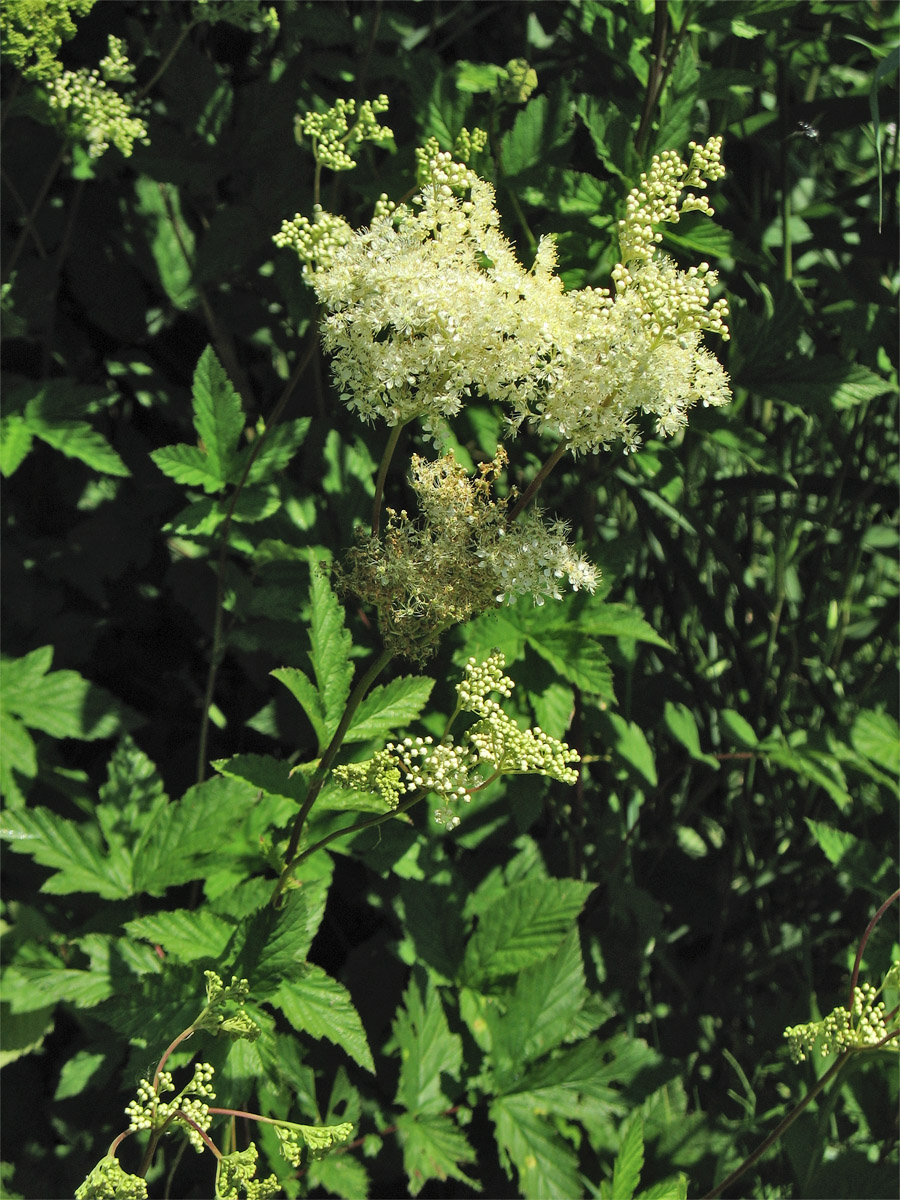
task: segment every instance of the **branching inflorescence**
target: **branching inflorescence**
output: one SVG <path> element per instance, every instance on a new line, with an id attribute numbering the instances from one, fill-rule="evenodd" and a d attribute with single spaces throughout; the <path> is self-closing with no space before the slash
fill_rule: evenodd
<path id="1" fill-rule="evenodd" d="M 408 206 L 380 198 L 370 227 L 359 231 L 317 206 L 311 221 L 300 215 L 285 223 L 274 241 L 295 251 L 323 309 L 322 338 L 341 399 L 365 421 L 382 420 L 396 431 L 413 420 L 440 446 L 448 423 L 473 398 L 504 405 L 512 436 L 525 420 L 576 456 L 622 443 L 627 451 L 639 445 L 638 415 L 650 414 L 662 435 L 680 430 L 694 404 L 721 405 L 731 399 L 727 374 L 701 341 L 707 331 L 728 337 L 726 301 L 710 299 L 716 276 L 705 262 L 684 272 L 657 250 L 660 223 L 675 223 L 685 211 L 713 212 L 701 191 L 723 175 L 720 138 L 703 144 L 692 143 L 689 163 L 671 151 L 657 157 L 630 195 L 619 231 L 622 260 L 613 273 L 614 290 L 586 288 L 566 292 L 557 273 L 554 239 L 542 238 L 530 269 L 522 267 L 502 230 L 492 185 L 432 140 L 417 153 L 418 192 Z M 506 459 L 503 450 L 471 480 L 450 456 L 431 463 L 413 459 L 412 485 L 419 502 L 419 515 L 389 511 L 383 537 L 369 536 L 351 553 L 340 577 L 345 587 L 376 608 L 387 649 L 420 660 L 432 653 L 445 629 L 498 603 L 561 597 L 563 586 L 594 591 L 599 573 L 569 547 L 566 526 L 520 504 L 510 521 L 505 502 L 489 492 Z M 387 107 L 384 96 L 351 127 L 348 104 L 299 121 L 321 165 L 346 170 L 353 137 L 383 141 L 388 135 L 373 115 Z M 462 131 L 453 150 L 463 161 L 486 145 L 483 131 Z"/>

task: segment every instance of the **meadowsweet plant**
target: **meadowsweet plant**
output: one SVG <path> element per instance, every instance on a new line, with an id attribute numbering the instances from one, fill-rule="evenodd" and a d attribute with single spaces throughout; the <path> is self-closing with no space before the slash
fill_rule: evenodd
<path id="1" fill-rule="evenodd" d="M 263 1179 L 255 1179 L 258 1150 L 252 1141 L 244 1150 L 222 1153 L 208 1134 L 215 1118 L 240 1116 L 273 1126 L 285 1159 L 295 1167 L 313 1158 L 321 1158 L 335 1146 L 347 1141 L 354 1127 L 346 1122 L 330 1127 L 314 1127 L 209 1105 L 217 1097 L 212 1082 L 215 1070 L 208 1062 L 195 1062 L 191 1078 L 176 1092 L 174 1074 L 164 1066 L 174 1051 L 196 1032 L 202 1031 L 236 1040 L 256 1041 L 261 1030 L 243 1009 L 250 992 L 247 980 L 234 977 L 227 986 L 215 972 L 207 970 L 206 1004 L 194 1021 L 166 1049 L 152 1076 L 140 1081 L 135 1096 L 124 1109 L 130 1123 L 76 1191 L 76 1200 L 141 1200 L 148 1195 L 145 1177 L 161 1137 L 180 1130 L 197 1153 L 209 1150 L 217 1160 L 216 1197 L 228 1200 L 244 1196 L 249 1200 L 265 1200 L 278 1194 L 281 1186 L 274 1173 Z M 131 1134 L 150 1134 L 139 1174 L 128 1173 L 118 1161 L 119 1148 Z"/>

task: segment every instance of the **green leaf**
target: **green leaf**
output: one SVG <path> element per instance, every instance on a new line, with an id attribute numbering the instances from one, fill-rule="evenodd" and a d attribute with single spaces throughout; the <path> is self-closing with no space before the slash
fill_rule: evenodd
<path id="1" fill-rule="evenodd" d="M 900 773 L 900 728 L 895 720 L 887 713 L 873 710 L 864 710 L 857 715 L 851 728 L 850 739 L 855 750 L 896 778 Z"/>
<path id="2" fill-rule="evenodd" d="M 611 666 L 603 648 L 577 628 L 567 627 L 563 628 L 549 628 L 539 633 L 530 631 L 527 636 L 527 643 L 551 665 L 558 675 L 585 693 L 614 697 Z"/>
<path id="3" fill-rule="evenodd" d="M 1 818 L 0 837 L 10 842 L 13 851 L 30 855 L 40 865 L 55 868 L 56 872 L 41 887 L 42 891 L 58 894 L 67 894 L 80 891 L 98 895 L 105 899 L 123 899 L 131 895 L 131 855 L 125 850 L 113 857 L 107 856 L 100 844 L 99 831 L 95 825 L 81 824 L 62 818 L 44 808 L 31 810 L 6 811 Z"/>
<path id="4" fill-rule="evenodd" d="M 101 473 L 121 477 L 130 476 L 130 471 L 117 453 L 100 434 L 85 421 L 57 419 L 51 420 L 41 416 L 40 395 L 28 403 L 25 410 L 25 418 L 30 432 L 67 457 L 79 460 Z"/>
<path id="5" fill-rule="evenodd" d="M 849 832 L 837 829 L 825 823 L 808 818 L 803 818 L 817 844 L 831 863 L 842 871 L 846 871 L 855 886 L 879 896 L 883 893 L 885 879 L 895 866 L 890 855 L 880 851 L 870 843 L 863 841 Z"/>
<path id="6" fill-rule="evenodd" d="M 328 856 L 321 856 L 325 874 L 304 881 L 301 887 L 291 890 L 282 908 L 276 911 L 269 907 L 258 913 L 241 928 L 241 946 L 232 972 L 251 979 L 255 997 L 267 998 L 278 990 L 282 982 L 302 977 L 306 971 L 305 960 L 323 917 L 334 864 Z"/>
<path id="7" fill-rule="evenodd" d="M 420 1116 L 411 1112 L 402 1114 L 396 1120 L 397 1135 L 403 1151 L 404 1169 L 408 1178 L 408 1191 L 413 1196 L 417 1196 L 426 1182 L 431 1179 L 445 1181 L 451 1177 L 480 1192 L 481 1186 L 461 1169 L 460 1163 L 475 1163 L 476 1157 L 464 1134 L 451 1117 L 438 1114 Z"/>
<path id="8" fill-rule="evenodd" d="M 393 1022 L 393 1032 L 400 1048 L 401 1062 L 396 1102 L 415 1114 L 437 1113 L 446 1108 L 449 1102 L 442 1076 L 459 1080 L 462 1063 L 462 1038 L 450 1031 L 441 1001 L 434 983 L 428 978 L 423 995 L 414 974 L 403 998 L 403 1007 Z"/>
<path id="9" fill-rule="evenodd" d="M 637 609 L 628 605 L 604 602 L 599 603 L 595 599 L 578 614 L 578 629 L 596 638 L 607 637 L 624 638 L 670 649 L 669 644 L 658 634 Z"/>
<path id="10" fill-rule="evenodd" d="M 514 1166 L 518 1175 L 518 1193 L 529 1200 L 557 1200 L 561 1197 L 581 1196 L 583 1192 L 577 1169 L 577 1155 L 553 1127 L 548 1110 L 535 1098 L 525 1093 L 496 1099 L 489 1105 L 489 1115 L 495 1126 L 497 1144 L 504 1169 L 511 1176 L 510 1167 Z"/>
<path id="11" fill-rule="evenodd" d="M 477 927 L 467 945 L 463 973 L 465 982 L 472 987 L 516 973 L 556 952 L 596 885 L 563 879 L 528 879 L 509 888 L 503 896 L 480 914 Z"/>
<path id="12" fill-rule="evenodd" d="M 182 962 L 190 962 L 204 958 L 220 959 L 224 954 L 234 932 L 234 923 L 217 916 L 206 909 L 192 910 L 179 909 L 135 919 L 125 924 L 125 929 L 131 937 L 160 945 L 167 954 Z"/>
<path id="13" fill-rule="evenodd" d="M 24 417 L 17 413 L 9 413 L 0 418 L 0 476 L 11 477 L 30 452 L 32 445 L 32 434 Z"/>
<path id="14" fill-rule="evenodd" d="M 404 929 L 412 940 L 417 960 L 448 982 L 456 980 L 463 958 L 465 939 L 465 924 L 461 914 L 461 906 L 446 887 L 420 880 L 404 879 L 399 882 L 404 911 Z"/>
<path id="15" fill-rule="evenodd" d="M 607 718 L 613 732 L 612 745 L 620 757 L 627 763 L 652 787 L 656 787 L 658 780 L 653 753 L 641 728 L 634 722 L 629 722 L 616 713 L 608 713 Z"/>
<path id="16" fill-rule="evenodd" d="M 363 1068 L 374 1074 L 374 1064 L 362 1022 L 346 988 L 328 975 L 318 966 L 305 964 L 300 975 L 283 982 L 271 998 L 271 1002 L 279 1007 L 294 1028 L 314 1038 L 325 1038 L 341 1048 Z"/>
<path id="17" fill-rule="evenodd" d="M 343 609 L 333 591 L 325 572 L 311 563 L 310 612 L 310 655 L 323 708 L 329 741 L 334 734 L 348 698 L 353 674 L 353 666 L 350 659 L 351 637 L 345 626 Z"/>
<path id="18" fill-rule="evenodd" d="M 631 1200 L 638 1186 L 644 1158 L 643 1122 L 639 1114 L 635 1114 L 629 1123 L 622 1139 L 614 1166 L 612 1186 L 612 1195 L 618 1200 Z"/>
<path id="19" fill-rule="evenodd" d="M 104 689 L 88 681 L 75 671 L 67 670 L 45 673 L 52 659 L 53 647 L 43 647 L 19 660 L 5 660 L 0 668 L 0 705 L 6 712 L 15 714 L 29 727 L 40 730 L 56 738 L 69 737 L 87 740 L 109 737 L 140 722 L 137 716 Z"/>
<path id="20" fill-rule="evenodd" d="M 13 1013 L 6 1002 L 0 1003 L 0 1015 L 2 1015 L 3 1045 L 0 1055 L 0 1068 L 40 1049 L 46 1036 L 54 1027 L 55 999 L 53 1004 L 25 1012 Z"/>
<path id="21" fill-rule="evenodd" d="M 691 758 L 718 769 L 719 765 L 718 760 L 712 755 L 706 754 L 701 750 L 699 734 L 695 718 L 686 705 L 666 701 L 664 712 L 664 721 L 667 728 L 673 736 L 688 752 Z"/>
<path id="22" fill-rule="evenodd" d="M 810 359 L 797 359 L 783 366 L 764 381 L 758 381 L 766 396 L 813 412 L 826 413 L 830 408 L 841 410 L 852 408 L 891 391 L 894 385 L 861 364 L 850 363 L 836 356 L 822 354 Z"/>
<path id="23" fill-rule="evenodd" d="M 571 928 L 557 953 L 522 971 L 501 1015 L 496 1005 L 484 1010 L 491 1037 L 491 1054 L 498 1082 L 520 1074 L 522 1066 L 560 1044 L 569 1037 L 577 1014 L 587 998 L 579 935 L 576 929 Z"/>
<path id="24" fill-rule="evenodd" d="M 25 797 L 17 783 L 14 771 L 30 780 L 35 777 L 38 769 L 36 747 L 23 722 L 0 707 L 0 745 L 2 749 L 0 756 L 0 791 L 9 806 L 17 807 L 25 803 Z"/>
<path id="25" fill-rule="evenodd" d="M 255 483 L 271 479 L 273 475 L 286 467 L 305 440 L 311 424 L 311 418 L 306 417 L 297 419 L 269 428 L 266 432 L 262 445 L 251 466 L 248 476 L 248 483 Z"/>
<path id="26" fill-rule="evenodd" d="M 190 309 L 196 302 L 196 293 L 191 281 L 195 237 L 190 225 L 185 221 L 181 212 L 177 188 L 146 177 L 140 177 L 135 182 L 135 191 L 138 198 L 136 213 L 143 218 L 150 237 L 150 244 L 161 284 L 175 308 Z"/>
<path id="27" fill-rule="evenodd" d="M 731 709 L 722 709 L 719 714 L 719 719 L 723 730 L 733 742 L 746 747 L 752 748 L 758 745 L 759 740 L 749 722 L 739 713 Z"/>
<path id="28" fill-rule="evenodd" d="M 181 443 L 161 448 L 150 452 L 150 457 L 160 470 L 176 482 L 187 487 L 201 487 L 209 494 L 220 492 L 224 485 L 207 456 L 197 447 Z"/>
<path id="29" fill-rule="evenodd" d="M 285 685 L 304 710 L 312 726 L 317 739 L 319 757 L 323 753 L 330 739 L 322 699 L 315 686 L 300 668 L 283 667 L 272 670 L 270 674 Z"/>
<path id="30" fill-rule="evenodd" d="M 345 739 L 346 742 L 360 742 L 383 737 L 396 731 L 404 729 L 421 714 L 434 685 L 434 680 L 423 676 L 417 677 L 404 676 L 373 688 L 356 711 Z"/>
<path id="31" fill-rule="evenodd" d="M 303 800 L 306 793 L 306 786 L 301 774 L 296 774 L 292 776 L 288 764 L 271 756 L 245 754 L 212 763 L 213 768 L 226 777 L 243 780 L 255 789 L 262 790 L 265 794 L 289 798 L 299 805 Z"/>
<path id="32" fill-rule="evenodd" d="M 192 391 L 194 422 L 202 447 L 207 457 L 211 474 L 219 479 L 221 487 L 229 482 L 237 451 L 237 445 L 245 424 L 241 401 L 212 349 L 209 345 L 200 357 L 194 374 Z"/>

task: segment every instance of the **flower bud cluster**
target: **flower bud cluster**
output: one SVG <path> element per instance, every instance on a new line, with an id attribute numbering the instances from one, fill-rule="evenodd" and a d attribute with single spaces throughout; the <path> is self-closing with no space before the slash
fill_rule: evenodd
<path id="1" fill-rule="evenodd" d="M 878 1045 L 891 1035 L 895 1040 L 894 1050 L 898 1048 L 896 1040 L 900 1034 L 896 1020 L 889 1024 L 883 1001 L 875 1001 L 880 990 L 869 984 L 863 984 L 854 989 L 851 1010 L 839 1006 L 820 1021 L 789 1027 L 784 1034 L 788 1041 L 793 1062 L 803 1062 L 818 1041 L 822 1057 L 848 1049 L 863 1049 Z"/>
<path id="2" fill-rule="evenodd" d="M 20 71 L 26 80 L 48 80 L 58 77 L 62 72 L 62 66 L 56 56 L 63 42 L 72 38 L 77 30 L 72 17 L 83 17 L 89 12 L 96 0 L 43 0 L 38 4 L 33 0 L 3 0 L 2 57 Z"/>
<path id="3" fill-rule="evenodd" d="M 334 1147 L 342 1144 L 350 1138 L 354 1128 L 353 1124 L 346 1122 L 334 1126 L 316 1127 L 278 1121 L 274 1126 L 282 1155 L 295 1167 L 302 1165 L 305 1161 L 321 1159 Z"/>
<path id="4" fill-rule="evenodd" d="M 218 1164 L 216 1183 L 216 1196 L 226 1200 L 236 1200 L 242 1194 L 246 1196 L 246 1200 L 269 1200 L 279 1194 L 281 1189 L 277 1176 L 273 1173 L 264 1179 L 255 1179 L 258 1149 L 252 1141 L 245 1150 L 233 1152 L 222 1156 Z"/>
<path id="5" fill-rule="evenodd" d="M 115 1157 L 106 1157 L 95 1166 L 83 1182 L 74 1192 L 75 1200 L 147 1200 L 147 1184 L 144 1178 L 125 1172 Z"/>
<path id="6" fill-rule="evenodd" d="M 464 734 L 461 745 L 455 744 L 447 737 L 436 743 L 431 737 L 404 738 L 400 743 L 389 743 L 369 761 L 334 768 L 333 778 L 343 786 L 356 790 L 378 792 L 389 807 L 396 807 L 402 799 L 421 793 L 434 793 L 443 802 L 433 813 L 435 821 L 452 831 L 461 821 L 453 805 L 470 802 L 471 794 L 503 774 L 541 774 L 570 784 L 577 780 L 577 773 L 571 764 L 579 762 L 579 755 L 564 743 L 544 733 L 539 727 L 522 731 L 491 696 L 492 691 L 509 698 L 514 682 L 503 673 L 506 658 L 496 650 L 482 663 L 471 657 L 466 664 L 463 679 L 457 686 L 458 710 L 472 712 L 481 719 Z M 486 766 L 490 777 L 485 781 L 478 768 Z"/>
<path id="7" fill-rule="evenodd" d="M 273 240 L 277 246 L 294 250 L 300 259 L 304 276 L 314 270 L 326 270 L 331 266 L 336 250 L 347 243 L 353 235 L 351 227 L 341 218 L 325 212 L 319 204 L 314 206 L 312 221 L 298 212 L 291 220 L 285 220 L 278 234 L 274 235 Z"/>
<path id="8" fill-rule="evenodd" d="M 121 94 L 109 86 L 109 81 L 133 81 L 133 70 L 125 55 L 122 42 L 111 35 L 108 42 L 110 52 L 98 68 L 64 72 L 47 85 L 47 104 L 56 114 L 70 137 L 83 139 L 87 142 L 89 157 L 100 157 L 113 143 L 126 158 L 131 156 L 135 142 L 149 144 L 149 136 L 143 120 L 145 105 L 137 100 L 133 93 Z"/>
<path id="9" fill-rule="evenodd" d="M 691 141 L 692 159 L 686 164 L 675 151 L 667 151 L 652 157 L 650 171 L 641 174 L 639 184 L 630 193 L 626 201 L 625 217 L 618 224 L 622 262 L 626 264 L 650 261 L 663 233 L 653 229 L 655 225 L 677 223 L 682 212 L 695 211 L 711 216 L 715 213 L 705 196 L 698 196 L 691 192 L 682 200 L 682 193 L 689 189 L 704 190 L 709 182 L 720 180 L 725 174 L 721 161 L 722 137 L 711 137 L 704 146 Z"/>
<path id="10" fill-rule="evenodd" d="M 362 142 L 370 141 L 380 145 L 393 138 L 392 131 L 378 122 L 377 115 L 388 109 L 388 98 L 382 94 L 375 100 L 362 102 L 357 116 L 356 100 L 338 99 L 332 108 L 323 113 L 311 112 L 295 120 L 295 130 L 298 142 L 305 136 L 312 141 L 313 154 L 317 162 L 335 171 L 351 170 L 356 166 L 353 153 Z M 356 120 L 351 126 L 350 121 L 356 114 Z"/>
<path id="11" fill-rule="evenodd" d="M 160 1072 L 155 1090 L 150 1080 L 143 1079 L 138 1087 L 136 1097 L 124 1108 L 129 1120 L 129 1127 L 132 1131 L 149 1130 L 161 1130 L 171 1121 L 187 1118 L 206 1132 L 212 1122 L 207 1101 L 215 1099 L 215 1091 L 211 1084 L 214 1069 L 209 1063 L 197 1063 L 191 1080 L 173 1100 L 165 1102 L 160 1100 L 161 1094 L 175 1091 L 172 1073 L 167 1071 Z M 185 1122 L 188 1139 L 198 1152 L 202 1152 L 205 1146 L 197 1130 Z"/>

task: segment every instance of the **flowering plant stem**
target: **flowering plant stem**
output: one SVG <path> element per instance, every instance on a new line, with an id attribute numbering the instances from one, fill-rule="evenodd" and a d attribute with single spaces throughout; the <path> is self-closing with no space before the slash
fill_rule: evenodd
<path id="1" fill-rule="evenodd" d="M 825 1074 L 817 1080 L 815 1085 L 799 1103 L 787 1115 L 764 1141 L 729 1175 L 704 1196 L 701 1200 L 714 1200 L 733 1184 L 752 1166 L 757 1162 L 772 1145 L 776 1143 L 814 1099 L 843 1068 L 854 1053 L 854 1049 L 846 1049 L 836 1060 Z"/>
<path id="2" fill-rule="evenodd" d="M 400 435 L 407 422 L 397 423 L 391 430 L 381 461 L 376 481 L 372 512 L 371 527 L 372 537 L 378 538 L 380 530 L 380 515 L 387 473 L 399 440 Z"/>
<path id="3" fill-rule="evenodd" d="M 318 796 L 342 744 L 355 712 L 381 672 L 394 656 L 388 651 L 383 649 L 358 682 L 349 698 L 337 728 L 310 781 L 305 799 L 295 820 L 285 857 L 285 866 L 273 893 L 271 903 L 277 907 L 281 902 L 281 895 L 299 859 L 295 858 L 306 820 Z"/>
<path id="4" fill-rule="evenodd" d="M 520 515 L 532 500 L 546 479 L 558 463 L 569 447 L 569 440 L 563 440 L 543 464 L 538 472 L 510 511 L 507 519 L 510 524 Z"/>

